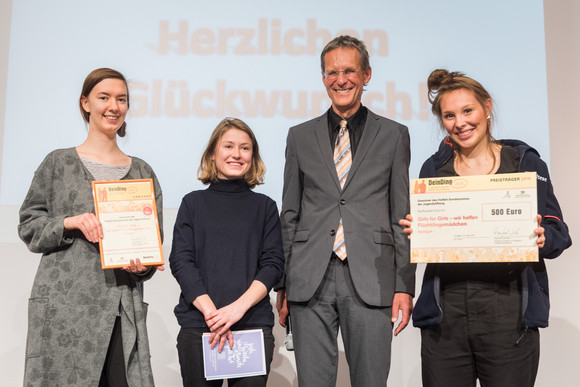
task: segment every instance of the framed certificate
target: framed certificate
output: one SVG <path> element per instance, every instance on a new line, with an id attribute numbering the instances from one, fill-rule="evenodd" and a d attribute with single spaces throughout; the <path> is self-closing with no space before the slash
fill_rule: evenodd
<path id="1" fill-rule="evenodd" d="M 103 237 L 100 241 L 100 250 L 102 269 L 116 268 L 129 265 L 131 259 L 139 259 L 142 265 L 160 265 L 164 263 L 153 183 L 152 179 L 143 179 L 139 180 L 101 181 L 92 181 L 96 216 L 100 219 L 103 231 Z"/>
<path id="2" fill-rule="evenodd" d="M 262 375 L 266 374 L 264 343 L 263 333 L 261 329 L 250 330 L 232 331 L 234 339 L 234 348 L 230 349 L 228 341 L 220 353 L 217 345 L 212 349 L 209 343 L 210 333 L 203 333 L 202 345 L 204 364 L 204 375 L 207 380 L 226 379 Z"/>
<path id="3" fill-rule="evenodd" d="M 534 230 L 537 226 L 537 209 L 536 172 L 531 172 L 520 173 L 473 176 L 461 176 L 411 180 L 411 214 L 413 215 L 411 245 L 411 262 L 419 263 L 484 262 L 529 262 L 538 261 L 538 249 Z"/>

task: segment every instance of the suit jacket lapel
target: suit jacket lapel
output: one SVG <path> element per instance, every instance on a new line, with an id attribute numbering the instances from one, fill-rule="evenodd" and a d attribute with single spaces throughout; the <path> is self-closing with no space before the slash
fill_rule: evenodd
<path id="1" fill-rule="evenodd" d="M 338 190 L 340 190 L 340 184 L 338 180 L 338 177 L 334 163 L 334 158 L 332 148 L 330 145 L 330 140 L 328 132 L 328 123 L 326 118 L 326 114 L 324 114 L 315 121 L 314 126 L 314 130 L 320 149 L 321 154 L 325 164 Z"/>
<path id="2" fill-rule="evenodd" d="M 343 190 L 347 189 L 351 180 L 363 161 L 371 146 L 377 134 L 380 127 L 379 122 L 379 117 L 377 116 L 369 110 L 366 121 L 363 133 L 353 159 L 352 165 L 347 177 Z"/>

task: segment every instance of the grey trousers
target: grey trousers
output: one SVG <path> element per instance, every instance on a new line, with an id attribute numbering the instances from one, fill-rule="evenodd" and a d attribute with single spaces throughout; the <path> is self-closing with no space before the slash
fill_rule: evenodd
<path id="1" fill-rule="evenodd" d="M 322 282 L 312 299 L 305 303 L 292 302 L 289 307 L 293 325 L 293 335 L 299 387 L 335 387 L 337 379 L 338 354 L 337 335 L 340 328 L 350 372 L 350 379 L 352 387 L 385 387 L 390 364 L 392 328 L 390 307 L 372 307 L 364 303 L 357 294 L 351 279 L 348 263 L 332 257 Z"/>

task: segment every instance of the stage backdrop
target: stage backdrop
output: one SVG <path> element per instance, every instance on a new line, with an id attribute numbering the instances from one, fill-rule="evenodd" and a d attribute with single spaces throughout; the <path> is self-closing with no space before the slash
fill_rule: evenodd
<path id="1" fill-rule="evenodd" d="M 417 177 L 422 162 L 434 151 L 443 136 L 426 100 L 426 78 L 434 68 L 462 71 L 482 82 L 494 97 L 496 118 L 495 138 L 519 138 L 534 146 L 548 163 L 550 158 L 545 39 L 543 2 L 539 0 L 489 1 L 484 4 L 454 0 L 401 2 L 397 1 L 297 1 L 289 2 L 251 1 L 136 1 L 14 0 L 3 2 L 0 101 L 0 211 L 2 218 L 0 246 L 7 271 L 2 286 L 4 315 L 0 356 L 6 386 L 20 385 L 23 372 L 27 299 L 40 256 L 28 253 L 16 235 L 17 213 L 35 169 L 50 150 L 80 145 L 87 133 L 79 112 L 78 99 L 84 76 L 97 67 L 112 67 L 124 73 L 130 82 L 131 108 L 128 118 L 128 135 L 119 141 L 125 153 L 143 158 L 155 169 L 162 185 L 165 203 L 165 253 L 168 258 L 176 209 L 185 193 L 205 187 L 196 179 L 200 156 L 215 125 L 226 116 L 242 118 L 255 131 L 267 169 L 266 184 L 255 189 L 281 203 L 285 140 L 288 128 L 325 112 L 330 104 L 322 83 L 319 53 L 327 42 L 338 34 L 350 34 L 366 41 L 371 57 L 372 78 L 363 95 L 363 103 L 375 112 L 408 125 L 412 147 L 411 178 Z M 146 299 L 150 304 L 148 324 L 156 383 L 160 386 L 174 386 L 180 383 L 175 342 L 178 327 L 172 313 L 180 290 L 168 271 L 158 274 L 146 285 Z M 419 331 L 410 327 L 393 342 L 393 363 L 389 383 L 395 386 L 420 386 Z M 296 386 L 293 355 L 282 348 L 283 331 L 276 329 L 278 344 L 269 385 Z M 339 386 L 348 386 L 348 371 L 342 351 Z M 418 268 L 418 284 L 424 269 Z"/>

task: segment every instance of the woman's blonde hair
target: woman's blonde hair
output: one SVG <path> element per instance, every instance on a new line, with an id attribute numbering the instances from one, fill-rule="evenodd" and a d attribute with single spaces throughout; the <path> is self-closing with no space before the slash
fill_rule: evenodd
<path id="1" fill-rule="evenodd" d="M 237 129 L 242 131 L 250 137 L 252 144 L 252 161 L 249 171 L 244 175 L 244 179 L 250 188 L 254 188 L 257 185 L 263 184 L 264 176 L 266 170 L 265 165 L 260 157 L 258 144 L 254 134 L 250 127 L 240 119 L 228 117 L 222 120 L 216 127 L 211 135 L 207 146 L 202 156 L 198 172 L 198 179 L 205 184 L 209 184 L 218 180 L 218 170 L 215 162 L 212 158 L 214 155 L 219 142 L 222 136 L 230 129 Z"/>

